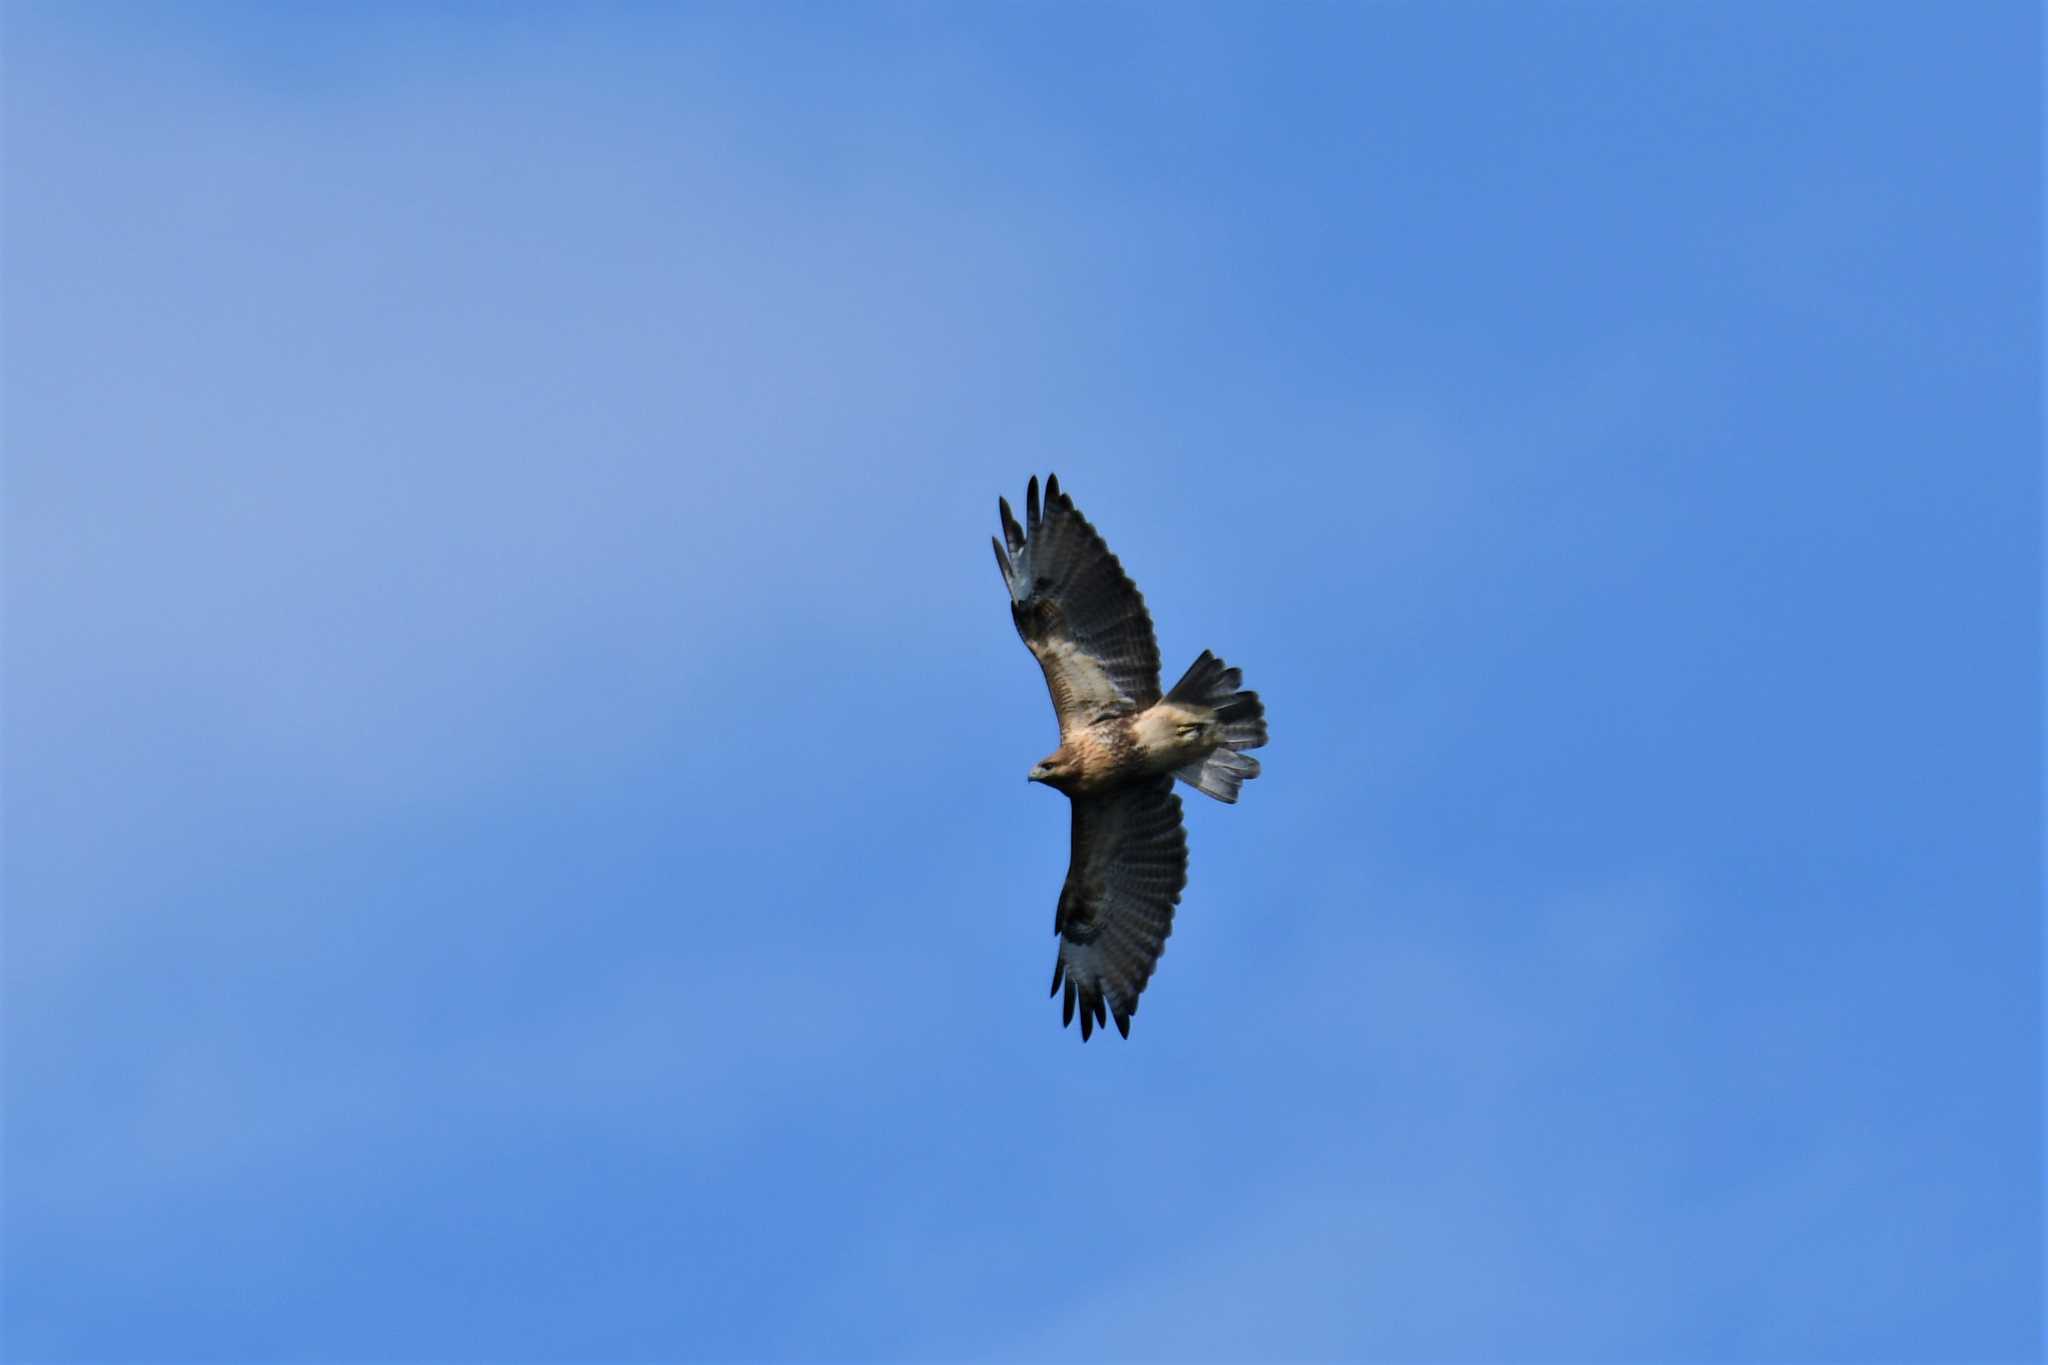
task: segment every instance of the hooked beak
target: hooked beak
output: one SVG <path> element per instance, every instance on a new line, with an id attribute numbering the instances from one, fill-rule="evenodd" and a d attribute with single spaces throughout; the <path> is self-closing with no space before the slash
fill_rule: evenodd
<path id="1" fill-rule="evenodd" d="M 1047 768 L 1042 763 L 1034 766 L 1027 775 L 1027 781 L 1034 782 L 1044 782 L 1049 775 Z"/>

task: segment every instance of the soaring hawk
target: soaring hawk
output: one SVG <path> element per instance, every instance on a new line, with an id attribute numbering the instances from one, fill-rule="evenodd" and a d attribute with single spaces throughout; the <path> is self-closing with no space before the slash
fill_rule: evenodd
<path id="1" fill-rule="evenodd" d="M 1035 475 L 1029 482 L 1021 528 L 1006 500 L 998 499 L 1004 539 L 993 543 L 1018 633 L 1043 668 L 1060 727 L 1061 745 L 1027 775 L 1068 795 L 1072 814 L 1071 859 L 1054 920 L 1060 943 L 1052 981 L 1052 994 L 1064 992 L 1063 1023 L 1071 1025 L 1078 1001 L 1083 1041 L 1110 1018 L 1123 1036 L 1162 951 L 1186 877 L 1186 842 L 1175 778 L 1226 804 L 1235 802 L 1243 782 L 1260 774 L 1259 762 L 1242 751 L 1266 744 L 1265 714 L 1257 693 L 1240 689 L 1242 674 L 1205 650 L 1164 697 L 1160 692 L 1159 654 L 1144 601 L 1105 542 L 1050 476 L 1042 509 Z"/>

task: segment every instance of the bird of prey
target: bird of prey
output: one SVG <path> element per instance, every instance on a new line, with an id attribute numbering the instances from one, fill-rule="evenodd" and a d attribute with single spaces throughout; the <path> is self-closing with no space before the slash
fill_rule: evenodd
<path id="1" fill-rule="evenodd" d="M 1071 806 L 1071 855 L 1053 926 L 1060 940 L 1051 986 L 1055 996 L 1064 988 L 1063 1025 L 1072 1023 L 1078 1001 L 1083 1041 L 1109 1017 L 1127 1038 L 1130 1018 L 1163 950 L 1186 877 L 1186 842 L 1175 778 L 1222 802 L 1235 803 L 1242 783 L 1260 773 L 1259 761 L 1243 753 L 1268 741 L 1263 708 L 1256 692 L 1241 690 L 1242 674 L 1205 650 L 1163 698 L 1154 630 L 1142 597 L 1108 547 L 1052 476 L 1047 479 L 1042 509 L 1035 474 L 1027 487 L 1024 524 L 1020 527 L 1005 498 L 998 501 L 1004 539 L 993 542 L 1019 636 L 1043 668 L 1059 724 L 1061 744 L 1027 775 L 1068 795 Z"/>

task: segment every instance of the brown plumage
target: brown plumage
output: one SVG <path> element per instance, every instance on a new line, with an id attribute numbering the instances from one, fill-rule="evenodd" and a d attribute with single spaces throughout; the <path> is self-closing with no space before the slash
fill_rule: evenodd
<path id="1" fill-rule="evenodd" d="M 993 543 L 1018 633 L 1044 670 L 1060 729 L 1061 745 L 1028 775 L 1067 794 L 1072 806 L 1072 852 L 1054 923 L 1061 940 L 1053 977 L 1053 994 L 1064 993 L 1063 1022 L 1071 1023 L 1078 1004 L 1083 1040 L 1111 1018 L 1124 1036 L 1165 943 L 1186 877 L 1186 841 L 1174 777 L 1221 801 L 1235 802 L 1242 782 L 1258 775 L 1258 761 L 1241 752 L 1267 742 L 1263 708 L 1256 693 L 1240 689 L 1241 674 L 1205 651 L 1164 698 L 1159 692 L 1159 654 L 1142 597 L 1107 546 L 1051 476 L 1042 509 L 1035 475 L 1028 484 L 1023 525 L 999 498 L 1003 538 Z"/>

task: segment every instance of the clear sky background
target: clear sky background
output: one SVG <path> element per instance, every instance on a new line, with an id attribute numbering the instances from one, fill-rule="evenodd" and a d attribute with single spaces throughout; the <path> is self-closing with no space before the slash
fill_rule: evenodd
<path id="1" fill-rule="evenodd" d="M 303 6 L 14 4 L 6 11 L 5 1333 L 17 1360 L 2017 1360 L 2040 1349 L 2039 21 L 2028 4 Z M 1192 880 L 1132 1037 L 1081 1043 L 1046 999 L 1067 804 L 1022 779 L 1055 732 L 988 552 L 996 499 L 1055 469 L 1147 593 L 1170 674 L 1213 647 L 1268 699 L 1266 772 L 1234 809 L 1188 795 Z"/>

